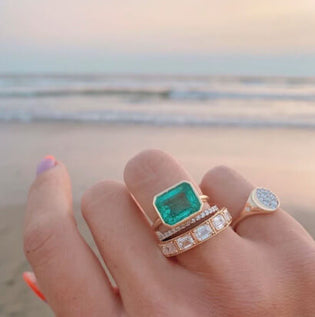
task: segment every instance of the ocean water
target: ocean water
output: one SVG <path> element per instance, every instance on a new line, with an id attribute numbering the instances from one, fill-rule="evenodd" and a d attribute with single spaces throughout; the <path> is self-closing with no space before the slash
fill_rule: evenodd
<path id="1" fill-rule="evenodd" d="M 0 75 L 0 122 L 20 121 L 24 122 L 43 121 L 66 121 L 126 123 L 158 125 L 215 126 L 277 127 L 315 128 L 315 78 L 253 77 L 208 76 L 114 75 L 79 75 L 69 74 L 57 75 L 44 74 L 40 75 Z"/>

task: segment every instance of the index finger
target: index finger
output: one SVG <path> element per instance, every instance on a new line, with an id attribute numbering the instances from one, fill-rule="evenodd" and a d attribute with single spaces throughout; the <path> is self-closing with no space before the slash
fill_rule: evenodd
<path id="1" fill-rule="evenodd" d="M 106 311 L 112 316 L 116 316 L 120 307 L 118 297 L 114 295 L 112 288 L 101 265 L 94 254 L 79 233 L 72 212 L 71 186 L 68 174 L 63 164 L 59 162 L 51 163 L 52 158 L 46 158 L 42 163 L 46 170 L 41 169 L 30 190 L 27 205 L 24 230 L 24 252 L 34 271 L 41 289 L 51 307 L 58 316 L 103 316 Z"/>

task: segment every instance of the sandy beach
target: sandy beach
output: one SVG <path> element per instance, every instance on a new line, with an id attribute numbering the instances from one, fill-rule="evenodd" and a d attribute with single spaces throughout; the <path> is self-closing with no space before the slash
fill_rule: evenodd
<path id="1" fill-rule="evenodd" d="M 273 129 L 202 127 L 152 127 L 143 125 L 58 123 L 0 123 L 0 236 L 0 285 L 0 316 L 53 316 L 48 307 L 34 296 L 27 288 L 22 280 L 22 272 L 30 269 L 23 255 L 21 233 L 24 209 L 28 188 L 34 177 L 36 164 L 45 154 L 52 154 L 67 165 L 72 179 L 76 216 L 83 234 L 92 245 L 92 241 L 80 216 L 79 205 L 80 197 L 87 188 L 102 179 L 122 179 L 123 168 L 128 159 L 138 152 L 146 148 L 160 148 L 176 156 L 198 181 L 208 169 L 218 165 L 224 164 L 235 168 L 254 183 L 271 188 L 279 194 L 284 208 L 295 217 L 315 236 L 315 212 L 313 207 L 315 203 L 315 167 L 314 163 L 315 151 L 315 131 L 310 129 Z"/>

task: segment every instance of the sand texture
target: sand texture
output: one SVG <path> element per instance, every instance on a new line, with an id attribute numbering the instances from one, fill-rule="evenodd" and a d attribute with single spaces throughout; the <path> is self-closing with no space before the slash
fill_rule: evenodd
<path id="1" fill-rule="evenodd" d="M 216 128 L 156 127 L 125 125 L 104 125 L 57 123 L 36 123 L 30 124 L 0 123 L 0 130 L 0 252 L 0 316 L 53 316 L 48 307 L 34 296 L 27 288 L 21 279 L 22 272 L 30 269 L 22 250 L 22 229 L 24 209 L 28 188 L 35 176 L 35 165 L 45 154 L 52 154 L 67 164 L 72 179 L 76 216 L 83 234 L 92 245 L 92 240 L 80 216 L 79 203 L 82 193 L 90 186 L 102 179 L 122 179 L 123 166 L 131 156 L 146 148 L 161 148 L 176 156 L 198 181 L 207 170 L 217 165 L 225 164 L 235 168 L 254 183 L 271 188 L 280 196 L 283 207 L 294 216 L 315 236 L 315 215 L 314 211 L 315 197 L 314 193 L 315 187 L 315 131 L 311 130 Z"/>

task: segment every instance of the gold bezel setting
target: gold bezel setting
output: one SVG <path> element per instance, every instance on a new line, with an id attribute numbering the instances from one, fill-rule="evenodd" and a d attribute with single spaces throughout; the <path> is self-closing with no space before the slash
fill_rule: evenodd
<path id="1" fill-rule="evenodd" d="M 205 199 L 207 196 L 199 194 L 198 192 L 190 181 L 183 180 L 167 188 L 153 197 L 153 205 L 162 224 L 169 228 L 173 228 L 185 223 L 189 220 L 193 218 L 198 212 L 202 211 L 203 207 L 203 203 Z M 195 200 L 196 198 L 198 200 L 200 204 L 200 208 L 188 216 L 177 222 L 172 225 L 166 222 L 161 214 L 161 212 L 157 206 L 157 199 L 161 196 L 176 188 L 184 183 L 189 184 L 190 188 L 193 192 L 195 196 Z"/>

